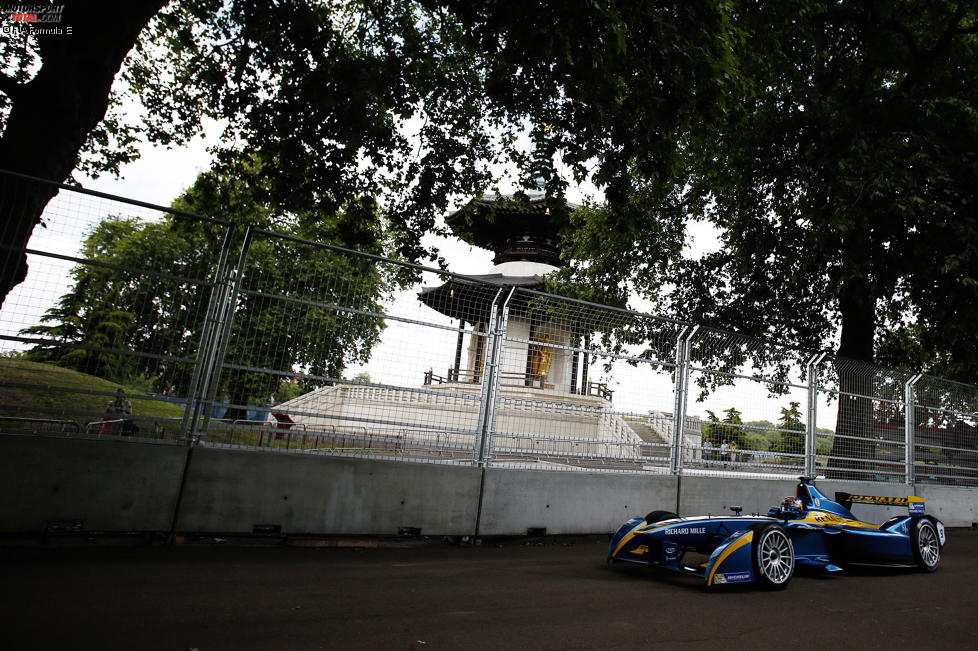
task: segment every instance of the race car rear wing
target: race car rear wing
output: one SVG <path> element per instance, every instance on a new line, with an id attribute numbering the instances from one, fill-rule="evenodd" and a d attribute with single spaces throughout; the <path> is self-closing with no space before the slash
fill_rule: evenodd
<path id="1" fill-rule="evenodd" d="M 841 504 L 847 509 L 851 509 L 853 503 L 892 506 L 906 506 L 911 515 L 922 514 L 925 512 L 925 502 L 924 498 L 916 496 L 900 497 L 878 496 L 851 494 L 846 492 L 836 492 L 835 497 L 835 501 Z"/>

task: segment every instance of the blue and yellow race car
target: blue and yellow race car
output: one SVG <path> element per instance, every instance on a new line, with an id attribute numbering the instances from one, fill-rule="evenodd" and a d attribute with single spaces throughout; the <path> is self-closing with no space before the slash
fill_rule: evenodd
<path id="1" fill-rule="evenodd" d="M 608 550 L 608 563 L 629 562 L 659 567 L 703 578 L 707 587 L 752 583 L 767 589 L 782 589 L 790 582 L 796 567 L 811 567 L 830 572 L 838 572 L 853 564 L 914 566 L 925 572 L 934 572 L 938 567 L 946 537 L 944 524 L 926 512 L 923 498 L 913 496 L 904 498 L 837 493 L 832 501 L 815 486 L 814 478 L 800 476 L 795 495 L 786 497 L 781 504 L 770 509 L 767 515 L 741 515 L 742 507 L 731 507 L 734 516 L 680 517 L 669 511 L 653 511 L 644 517 L 632 517 L 614 534 Z M 894 517 L 879 525 L 858 521 L 849 510 L 854 503 L 907 506 L 908 514 Z M 685 563 L 688 552 L 707 556 L 706 562 L 690 564 Z"/>

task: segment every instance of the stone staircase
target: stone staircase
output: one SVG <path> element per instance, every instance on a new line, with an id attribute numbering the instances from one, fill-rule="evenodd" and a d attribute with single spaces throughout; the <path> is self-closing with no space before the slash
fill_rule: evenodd
<path id="1" fill-rule="evenodd" d="M 626 420 L 625 422 L 642 441 L 650 443 L 668 445 L 668 441 L 647 423 L 642 421 L 638 421 Z"/>
<path id="2" fill-rule="evenodd" d="M 627 425 L 645 442 L 652 445 L 648 446 L 659 455 L 668 454 L 665 450 L 665 446 L 671 446 L 673 442 L 673 417 L 670 413 L 651 411 L 647 421 L 626 421 Z M 683 438 L 683 446 L 693 451 L 694 456 L 699 448 L 701 435 L 701 424 L 697 419 L 687 418 Z"/>

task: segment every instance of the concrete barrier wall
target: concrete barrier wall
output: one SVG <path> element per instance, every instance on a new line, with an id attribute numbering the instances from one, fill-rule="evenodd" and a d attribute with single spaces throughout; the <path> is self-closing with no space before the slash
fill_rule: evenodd
<path id="1" fill-rule="evenodd" d="M 396 535 L 401 527 L 417 528 L 425 535 L 471 535 L 475 528 L 481 472 L 475 468 L 442 465 L 356 459 L 310 455 L 199 447 L 194 451 L 177 526 L 178 531 L 200 532 L 251 533 L 255 525 L 279 525 L 282 532 L 290 534 L 311 533 Z"/>
<path id="2" fill-rule="evenodd" d="M 917 485 L 917 495 L 924 497 L 927 511 L 942 520 L 948 527 L 975 527 L 978 522 L 978 489 L 972 488 L 957 488 L 933 485 Z"/>
<path id="3" fill-rule="evenodd" d="M 648 476 L 589 473 L 489 469 L 486 474 L 484 497 L 479 531 L 480 535 L 525 535 L 528 529 L 546 529 L 546 534 L 584 534 L 612 532 L 633 515 L 643 515 L 655 509 L 676 510 L 676 477 L 658 475 Z"/>
<path id="4" fill-rule="evenodd" d="M 545 529 L 548 534 L 610 533 L 631 516 L 662 508 L 686 515 L 729 513 L 730 505 L 744 506 L 744 513 L 763 513 L 795 490 L 794 481 L 514 470 L 346 458 L 201 446 L 193 449 L 176 530 L 206 533 L 251 533 L 256 525 L 278 525 L 286 534 L 395 535 L 403 528 L 418 530 L 424 535 L 472 535 L 478 526 L 479 535 L 525 535 L 529 529 Z M 81 520 L 88 531 L 169 531 L 188 448 L 164 442 L 0 435 L 0 472 L 5 484 L 0 512 L 0 533 L 43 532 L 46 521 Z M 978 490 L 922 485 L 915 491 L 927 500 L 927 509 L 950 526 L 969 526 L 978 521 Z M 904 497 L 909 488 L 899 484 L 824 481 L 817 484 L 830 498 L 838 491 Z M 906 511 L 896 507 L 854 505 L 855 516 L 873 523 Z"/>
<path id="5" fill-rule="evenodd" d="M 2 435 L 0 439 L 0 475 L 3 483 L 0 531 L 8 533 L 41 532 L 49 521 L 80 520 L 87 531 L 166 531 L 170 528 L 187 450 L 186 446 L 162 442 Z"/>
<path id="6" fill-rule="evenodd" d="M 684 476 L 679 479 L 679 515 L 731 515 L 730 506 L 742 506 L 745 514 L 765 514 L 773 505 L 777 504 L 787 495 L 795 493 L 796 481 L 776 480 L 749 480 L 709 477 Z"/>

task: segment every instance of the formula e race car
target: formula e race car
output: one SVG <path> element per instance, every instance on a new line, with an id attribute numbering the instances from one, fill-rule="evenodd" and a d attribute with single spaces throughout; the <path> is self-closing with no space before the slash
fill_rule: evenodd
<path id="1" fill-rule="evenodd" d="M 920 571 L 931 572 L 937 570 L 946 538 L 944 524 L 924 511 L 924 499 L 914 496 L 903 498 L 835 493 L 835 500 L 829 499 L 814 485 L 814 478 L 800 476 L 795 495 L 787 497 L 765 515 L 741 515 L 742 507 L 732 506 L 733 516 L 680 517 L 669 511 L 653 511 L 644 517 L 632 517 L 612 537 L 607 557 L 609 563 L 628 562 L 659 567 L 703 578 L 707 587 L 752 583 L 765 589 L 782 589 L 790 582 L 796 567 L 810 567 L 837 573 L 854 564 L 867 564 L 917 567 Z M 861 522 L 849 512 L 853 503 L 906 506 L 909 514 L 893 517 L 879 525 Z M 687 553 L 697 553 L 709 558 L 704 563 L 685 564 Z"/>

